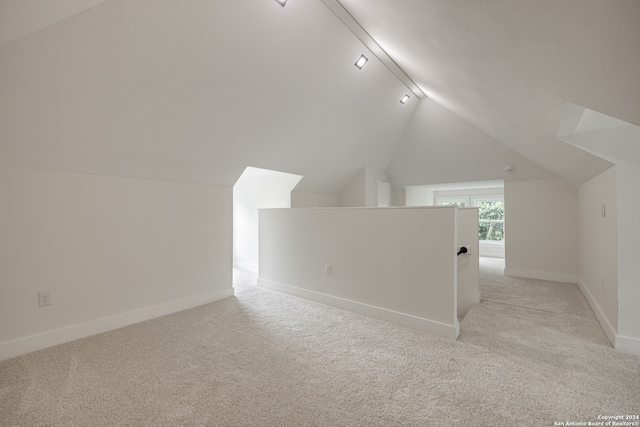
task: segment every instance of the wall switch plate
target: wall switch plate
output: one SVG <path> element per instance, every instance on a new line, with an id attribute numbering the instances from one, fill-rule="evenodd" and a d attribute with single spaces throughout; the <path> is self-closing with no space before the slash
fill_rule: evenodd
<path id="1" fill-rule="evenodd" d="M 325 265 L 325 275 L 329 275 L 328 276 L 332 275 L 332 266 L 330 265 Z"/>
<path id="2" fill-rule="evenodd" d="M 39 301 L 39 305 L 40 307 L 50 305 L 52 304 L 51 290 L 46 290 L 38 293 Z"/>

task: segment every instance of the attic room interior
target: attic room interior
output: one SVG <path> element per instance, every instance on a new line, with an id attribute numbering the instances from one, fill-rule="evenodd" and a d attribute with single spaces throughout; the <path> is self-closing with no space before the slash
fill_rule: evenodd
<path id="1" fill-rule="evenodd" d="M 436 0 L 181 0 L 0 0 L 0 420 L 13 425 L 480 425 L 640 425 L 640 24 L 640 2 L 633 0 L 450 1 Z M 482 208 L 501 208 L 499 217 L 482 217 Z"/>

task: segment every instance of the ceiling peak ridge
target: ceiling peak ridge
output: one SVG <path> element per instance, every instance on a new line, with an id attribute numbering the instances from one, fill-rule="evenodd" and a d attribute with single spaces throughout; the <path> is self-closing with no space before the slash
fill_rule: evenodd
<path id="1" fill-rule="evenodd" d="M 0 33 L 0 46 L 7 44 L 51 27 L 90 10 L 110 0 L 83 0 L 70 4 L 72 5 L 53 2 L 43 4 L 35 8 L 31 3 L 13 0 L 0 7 L 0 26 L 3 30 Z"/>
<path id="2" fill-rule="evenodd" d="M 421 100 L 428 97 L 420 88 L 371 36 L 342 5 L 338 0 L 321 0 L 345 25 L 400 81 L 414 94 Z"/>

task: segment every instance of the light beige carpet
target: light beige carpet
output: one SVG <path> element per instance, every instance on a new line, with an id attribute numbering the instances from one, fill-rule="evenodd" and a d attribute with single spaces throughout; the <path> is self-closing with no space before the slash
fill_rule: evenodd
<path id="1" fill-rule="evenodd" d="M 463 320 L 461 337 L 455 342 L 306 300 L 257 288 L 254 276 L 238 271 L 236 297 L 151 321 L 41 351 L 0 363 L 0 426 L 115 426 L 119 425 L 298 426 L 553 426 L 555 421 L 595 421 L 598 415 L 640 414 L 640 357 L 614 352 L 576 286 L 505 278 L 491 261 L 483 260 L 482 285 L 483 299 Z"/>

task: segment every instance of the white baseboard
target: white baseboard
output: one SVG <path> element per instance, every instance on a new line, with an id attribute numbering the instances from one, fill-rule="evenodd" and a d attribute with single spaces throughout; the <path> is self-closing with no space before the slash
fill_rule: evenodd
<path id="1" fill-rule="evenodd" d="M 258 286 L 268 289 L 315 301 L 346 310 L 362 314 L 382 320 L 452 339 L 457 339 L 460 331 L 459 323 L 456 319 L 455 324 L 451 325 L 435 321 L 366 304 L 287 285 L 259 278 L 257 281 Z"/>
<path id="2" fill-rule="evenodd" d="M 614 346 L 616 350 L 629 353 L 636 355 L 640 355 L 640 339 L 636 338 L 627 337 L 618 335 L 615 340 L 615 344 Z"/>
<path id="3" fill-rule="evenodd" d="M 159 317 L 217 301 L 234 295 L 233 287 L 222 290 L 198 295 L 157 305 L 86 322 L 6 342 L 0 344 L 0 361 L 15 357 L 38 350 L 113 330 Z"/>
<path id="4" fill-rule="evenodd" d="M 616 345 L 616 331 L 589 290 L 579 276 L 577 282 L 579 288 L 587 300 L 595 314 L 600 324 L 612 345 L 617 348 Z"/>
<path id="5" fill-rule="evenodd" d="M 457 316 L 464 317 L 471 308 L 474 305 L 479 303 L 481 298 L 480 292 L 471 292 L 464 296 L 464 297 L 458 298 Z"/>
<path id="6" fill-rule="evenodd" d="M 479 256 L 482 257 L 501 258 L 505 259 L 505 249 L 504 244 L 487 243 L 479 242 Z"/>
<path id="7" fill-rule="evenodd" d="M 504 272 L 505 276 L 524 278 L 536 279 L 541 280 L 575 284 L 578 282 L 577 275 L 560 273 L 537 271 L 506 268 L 505 267 Z"/>

